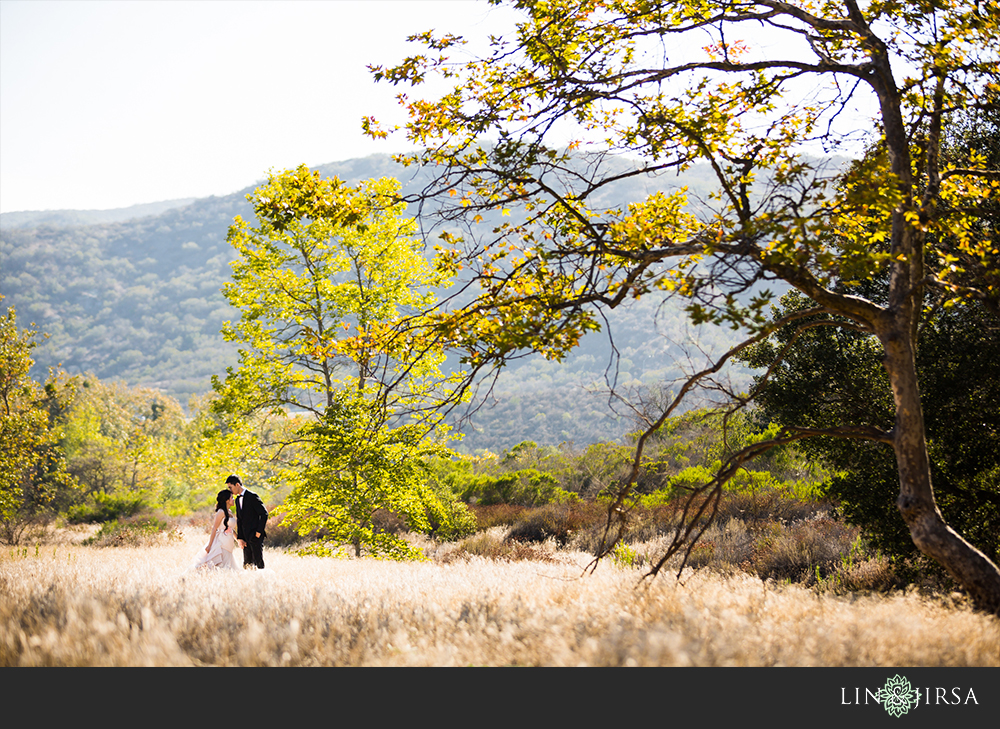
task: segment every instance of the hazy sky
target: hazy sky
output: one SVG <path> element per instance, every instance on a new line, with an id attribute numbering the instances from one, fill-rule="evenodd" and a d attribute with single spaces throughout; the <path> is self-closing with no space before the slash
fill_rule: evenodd
<path id="1" fill-rule="evenodd" d="M 177 198 L 230 194 L 264 177 L 268 169 L 320 164 L 398 150 L 391 143 L 370 141 L 361 134 L 361 116 L 398 117 L 393 86 L 372 83 L 366 64 L 393 64 L 415 49 L 404 41 L 408 34 L 432 29 L 484 37 L 511 27 L 511 14 L 471 0 L 322 0 L 273 2 L 241 0 L 69 0 L 0 0 L 0 212 L 63 209 L 106 209 Z"/>

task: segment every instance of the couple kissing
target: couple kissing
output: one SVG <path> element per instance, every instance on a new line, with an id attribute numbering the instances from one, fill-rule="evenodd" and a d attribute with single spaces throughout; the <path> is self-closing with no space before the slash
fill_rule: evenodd
<path id="1" fill-rule="evenodd" d="M 237 543 L 243 551 L 243 567 L 250 569 L 263 569 L 262 541 L 266 536 L 265 530 L 268 513 L 259 496 L 243 487 L 241 480 L 237 475 L 230 475 L 226 480 L 226 487 L 218 493 L 213 524 L 208 542 L 193 564 L 192 568 L 211 567 L 227 569 L 237 569 L 233 552 Z M 230 507 L 235 507 L 235 519 L 230 511 Z"/>

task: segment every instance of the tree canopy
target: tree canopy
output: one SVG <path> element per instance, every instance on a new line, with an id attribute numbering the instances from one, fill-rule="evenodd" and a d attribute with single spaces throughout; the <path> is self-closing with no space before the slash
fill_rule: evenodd
<path id="1" fill-rule="evenodd" d="M 374 381 L 398 403 L 429 396 L 431 385 L 439 383 L 441 355 L 393 345 L 382 336 L 386 325 L 404 314 L 421 311 L 432 303 L 445 278 L 430 267 L 420 252 L 413 219 L 401 217 L 406 207 L 393 200 L 399 184 L 390 177 L 364 182 L 356 189 L 301 166 L 297 169 L 269 175 L 268 183 L 249 195 L 259 226 L 254 227 L 237 215 L 227 238 L 239 256 L 233 264 L 232 280 L 223 287 L 226 298 L 240 313 L 240 321 L 223 326 L 224 339 L 243 344 L 238 368 L 229 368 L 226 379 L 213 378 L 222 406 L 244 413 L 282 406 L 309 411 L 319 418 L 333 402 L 335 393 L 348 384 L 361 390 Z"/>
<path id="2" fill-rule="evenodd" d="M 287 422 L 273 442 L 272 457 L 296 453 L 288 468 L 296 485 L 284 508 L 306 531 L 319 530 L 325 543 L 354 545 L 397 557 L 415 555 L 401 540 L 377 528 L 371 520 L 381 508 L 406 519 L 409 527 L 426 531 L 449 520 L 458 510 L 448 511 L 427 486 L 418 463 L 426 453 L 441 450 L 446 433 L 435 410 L 436 400 L 448 397 L 449 378 L 439 368 L 445 356 L 433 342 L 410 339 L 393 327 L 407 314 L 417 314 L 433 304 L 437 288 L 447 282 L 422 256 L 413 220 L 402 216 L 405 206 L 395 199 L 399 184 L 391 178 L 364 181 L 355 188 L 304 167 L 273 174 L 249 198 L 255 213 L 256 227 L 237 216 L 229 230 L 229 240 L 238 255 L 223 293 L 242 316 L 222 330 L 226 340 L 239 343 L 239 365 L 213 381 L 217 395 L 214 405 L 237 437 L 249 427 L 258 427 L 257 415 Z"/>
<path id="3" fill-rule="evenodd" d="M 472 376 L 526 349 L 559 358 L 602 323 L 601 312 L 643 296 L 682 297 L 693 321 L 729 324 L 748 336 L 729 356 L 791 322 L 858 331 L 870 338 L 884 365 L 892 393 L 890 425 L 842 420 L 822 428 L 786 426 L 774 437 L 740 450 L 698 494 L 707 497 L 692 513 L 702 514 L 743 461 L 776 445 L 818 435 L 883 442 L 893 448 L 900 489 L 896 503 L 916 547 L 943 565 L 985 610 L 1000 611 L 1000 568 L 947 525 L 935 501 L 915 359 L 928 306 L 998 301 L 998 253 L 994 231 L 981 219 L 982 200 L 997 198 L 1000 174 L 975 147 L 944 156 L 942 131 L 952 118 L 994 105 L 1000 80 L 996 39 L 1000 19 L 991 5 L 959 0 L 785 2 L 556 0 L 511 3 L 523 16 L 512 38 L 491 38 L 491 52 L 482 58 L 451 60 L 463 39 L 430 32 L 410 36 L 426 49 L 393 67 L 372 66 L 374 79 L 419 88 L 430 76 L 444 77 L 454 90 L 434 100 L 399 94 L 407 120 L 390 128 L 369 117 L 364 126 L 376 138 L 398 132 L 420 148 L 403 159 L 439 172 L 422 196 L 454 201 L 437 213 L 443 227 L 439 266 L 476 284 L 474 302 L 440 310 L 435 325 L 467 360 Z M 619 208 L 601 205 L 601 191 L 618 178 L 687 168 L 704 164 L 716 175 L 716 191 L 693 202 L 682 189 Z M 775 281 L 795 287 L 812 304 L 778 322 L 766 315 Z M 663 407 L 647 415 L 647 438 L 673 413 L 689 389 L 719 371 L 725 356 L 690 379 Z M 837 285 L 886 276 L 885 299 L 865 298 Z M 609 176 L 605 160 L 620 153 L 637 159 L 634 169 Z M 510 220 L 487 230 L 475 228 L 486 211 L 499 211 Z M 857 165 L 831 164 L 830 152 L 858 156 Z M 637 469 L 618 497 L 628 494 Z"/>
<path id="4" fill-rule="evenodd" d="M 75 479 L 65 471 L 65 457 L 59 448 L 61 431 L 56 415 L 58 394 L 54 376 L 43 386 L 29 376 L 37 332 L 32 329 L 20 329 L 16 322 L 16 311 L 12 306 L 0 316 L 0 457 L 0 540 L 16 545 L 24 532 L 54 498 L 60 487 L 72 488 Z"/>

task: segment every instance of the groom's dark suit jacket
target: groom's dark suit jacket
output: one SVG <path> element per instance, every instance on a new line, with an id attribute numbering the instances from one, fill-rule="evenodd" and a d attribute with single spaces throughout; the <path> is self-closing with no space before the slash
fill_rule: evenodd
<path id="1" fill-rule="evenodd" d="M 265 528 L 268 517 L 268 513 L 261 500 L 257 495 L 250 491 L 245 489 L 242 494 L 242 498 L 237 498 L 237 538 L 245 541 L 256 536 L 256 532 L 260 532 L 262 540 L 266 535 Z"/>

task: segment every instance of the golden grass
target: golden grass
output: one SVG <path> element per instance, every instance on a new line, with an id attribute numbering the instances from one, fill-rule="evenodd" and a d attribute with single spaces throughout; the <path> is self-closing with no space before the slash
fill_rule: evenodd
<path id="1" fill-rule="evenodd" d="M 99 548 L 62 544 L 0 551 L 0 666 L 465 666 L 469 665 L 590 666 L 1000 666 L 1000 620 L 972 612 L 963 603 L 949 604 L 912 595 L 844 598 L 821 595 L 797 585 L 778 586 L 747 575 L 721 576 L 705 571 L 692 573 L 680 585 L 669 575 L 636 590 L 642 572 L 603 561 L 594 574 L 581 575 L 589 555 L 560 551 L 544 561 L 505 561 L 478 557 L 418 563 L 320 559 L 265 549 L 266 571 L 190 573 L 186 569 L 205 536 L 190 529 L 180 538 L 150 548 Z"/>

